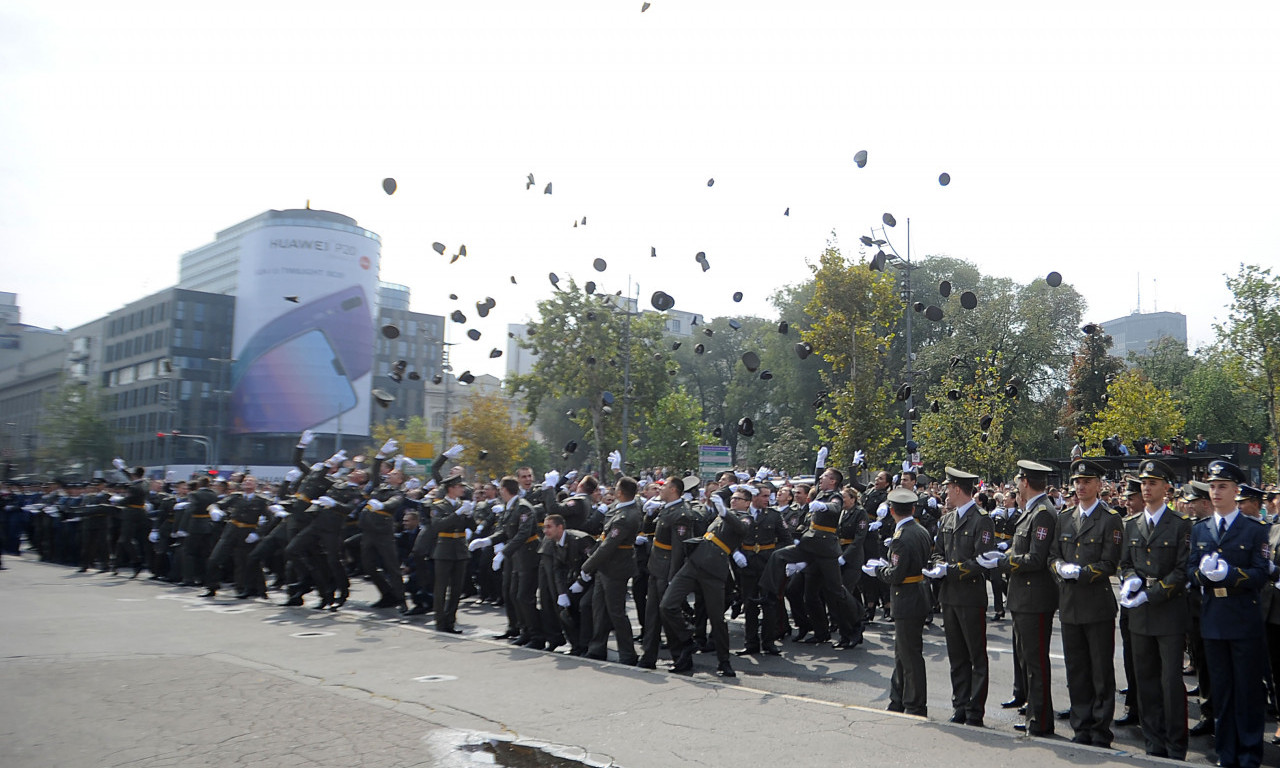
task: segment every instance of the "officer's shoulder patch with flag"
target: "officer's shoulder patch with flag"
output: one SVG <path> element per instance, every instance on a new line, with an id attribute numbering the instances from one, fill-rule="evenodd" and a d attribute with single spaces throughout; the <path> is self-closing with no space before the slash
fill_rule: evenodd
<path id="1" fill-rule="evenodd" d="M 865 518 L 859 521 L 859 529 L 866 530 L 868 526 L 868 522 Z"/>
<path id="2" fill-rule="evenodd" d="M 1048 535 L 1048 531 L 1046 526 L 1041 526 L 1036 528 L 1035 533 L 1035 537 L 1039 540 L 1045 540 Z"/>
<path id="3" fill-rule="evenodd" d="M 1271 548 L 1269 542 L 1264 541 L 1262 545 L 1262 554 L 1264 559 L 1271 559 Z"/>
<path id="4" fill-rule="evenodd" d="M 1122 531 L 1119 529 L 1115 529 L 1113 532 L 1113 539 L 1115 544 L 1120 544 L 1122 539 Z"/>
<path id="5" fill-rule="evenodd" d="M 896 566 L 899 561 L 899 553 L 893 553 L 890 558 L 893 565 Z"/>
<path id="6" fill-rule="evenodd" d="M 990 543 L 992 536 L 990 531 L 985 530 L 981 532 L 981 541 L 983 544 Z"/>
<path id="7" fill-rule="evenodd" d="M 616 526 L 610 529 L 609 537 L 613 538 L 618 536 L 620 532 Z"/>

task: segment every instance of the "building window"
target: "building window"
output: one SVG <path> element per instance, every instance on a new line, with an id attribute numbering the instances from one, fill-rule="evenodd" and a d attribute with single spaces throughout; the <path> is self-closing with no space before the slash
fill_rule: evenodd
<path id="1" fill-rule="evenodd" d="M 191 399 L 192 391 L 192 382 L 188 380 L 185 380 L 180 383 L 180 399 L 184 401 L 188 401 Z"/>
<path id="2" fill-rule="evenodd" d="M 172 330 L 172 347 L 181 347 L 185 346 L 184 342 L 183 329 L 179 326 L 175 326 Z"/>
<path id="3" fill-rule="evenodd" d="M 194 302 L 194 320 L 198 322 L 204 321 L 205 317 L 205 304 L 201 302 Z"/>
<path id="4" fill-rule="evenodd" d="M 186 302 L 182 300 L 176 301 L 173 316 L 175 320 L 181 320 L 186 318 Z"/>
<path id="5" fill-rule="evenodd" d="M 167 302 L 159 304 L 158 321 L 164 322 L 167 309 Z"/>
<path id="6" fill-rule="evenodd" d="M 203 331 L 199 329 L 194 329 L 192 332 L 192 337 L 191 346 L 198 349 L 203 348 Z M 201 304 L 196 306 L 202 306 Z"/>

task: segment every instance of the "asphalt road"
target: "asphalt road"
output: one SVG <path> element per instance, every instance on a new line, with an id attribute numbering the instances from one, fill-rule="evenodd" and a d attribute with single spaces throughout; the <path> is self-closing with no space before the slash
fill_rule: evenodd
<path id="1" fill-rule="evenodd" d="M 459 615 L 463 636 L 438 635 L 425 620 L 359 608 L 377 596 L 366 582 L 354 584 L 352 602 L 336 613 L 228 598 L 201 600 L 196 589 L 94 574 L 8 557 L 0 575 L 0 767 L 226 765 L 313 766 L 570 765 L 524 745 L 588 763 L 628 766 L 752 766 L 779 760 L 865 761 L 878 766 L 1049 766 L 1165 763 L 1143 755 L 1139 731 L 1121 727 L 1112 750 L 1076 746 L 1063 739 L 1029 739 L 1013 732 L 1014 714 L 998 707 L 1010 690 L 1009 622 L 991 624 L 992 684 L 985 729 L 939 723 L 950 714 L 945 647 L 940 627 L 927 630 L 930 721 L 883 712 L 892 665 L 892 633 L 878 623 L 862 648 L 847 652 L 786 643 L 782 658 L 734 658 L 738 680 L 722 681 L 712 674 L 715 659 L 700 655 L 692 678 L 538 651 L 516 648 L 491 638 L 506 627 L 500 609 L 466 604 Z M 1059 645 L 1054 644 L 1054 702 L 1065 709 L 1066 692 Z M 1192 739 L 1192 761 L 1203 765 L 1210 739 Z M 736 648 L 741 646 L 739 621 L 730 624 Z M 1069 725 L 1059 722 L 1059 735 L 1071 736 Z"/>

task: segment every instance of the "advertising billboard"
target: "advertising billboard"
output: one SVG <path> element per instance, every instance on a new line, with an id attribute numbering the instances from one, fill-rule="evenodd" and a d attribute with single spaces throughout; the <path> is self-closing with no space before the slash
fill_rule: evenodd
<path id="1" fill-rule="evenodd" d="M 380 246 L 377 240 L 358 233 L 320 227 L 290 225 L 266 227 L 244 234 L 240 245 L 231 388 L 233 434 L 299 433 L 304 430 L 358 436 L 368 436 L 375 339 L 374 323 Z"/>

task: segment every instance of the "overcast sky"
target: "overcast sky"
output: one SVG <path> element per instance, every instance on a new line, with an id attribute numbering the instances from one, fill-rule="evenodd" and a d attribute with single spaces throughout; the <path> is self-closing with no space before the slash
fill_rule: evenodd
<path id="1" fill-rule="evenodd" d="M 898 218 L 893 242 L 903 251 L 910 217 L 913 256 L 947 254 L 1024 282 L 1056 269 L 1087 297 L 1089 319 L 1108 320 L 1140 308 L 1185 312 L 1192 345 L 1208 342 L 1229 298 L 1222 279 L 1242 261 L 1278 266 L 1280 6 L 1274 3 L 835 3 L 700 2 L 692 0 L 615 1 L 370 3 L 60 3 L 2 0 L 0 11 L 0 246 L 5 268 L 0 290 L 17 291 L 26 323 L 72 327 L 176 282 L 179 254 L 212 240 L 215 232 L 268 209 L 311 206 L 348 214 L 383 238 L 381 278 L 411 286 L 415 310 L 445 315 L 492 295 L 498 307 L 477 326 L 485 337 L 456 347 L 461 366 L 502 375 L 503 362 L 486 356 L 549 290 L 548 271 L 625 290 L 628 275 L 640 285 L 643 305 L 659 287 L 690 312 L 772 314 L 766 298 L 775 286 L 801 281 L 833 232 L 848 252 L 886 210 Z M 430 249 L 434 240 L 469 254 L 453 266 Z M 393 197 L 380 189 L 386 175 L 400 183 Z M 704 274 L 693 257 L 705 251 L 712 269 Z M 859 170 L 852 157 L 865 148 L 871 159 Z M 590 267 L 596 256 L 609 261 L 603 276 Z M 467 341 L 460 326 L 451 324 L 450 339 Z"/>

